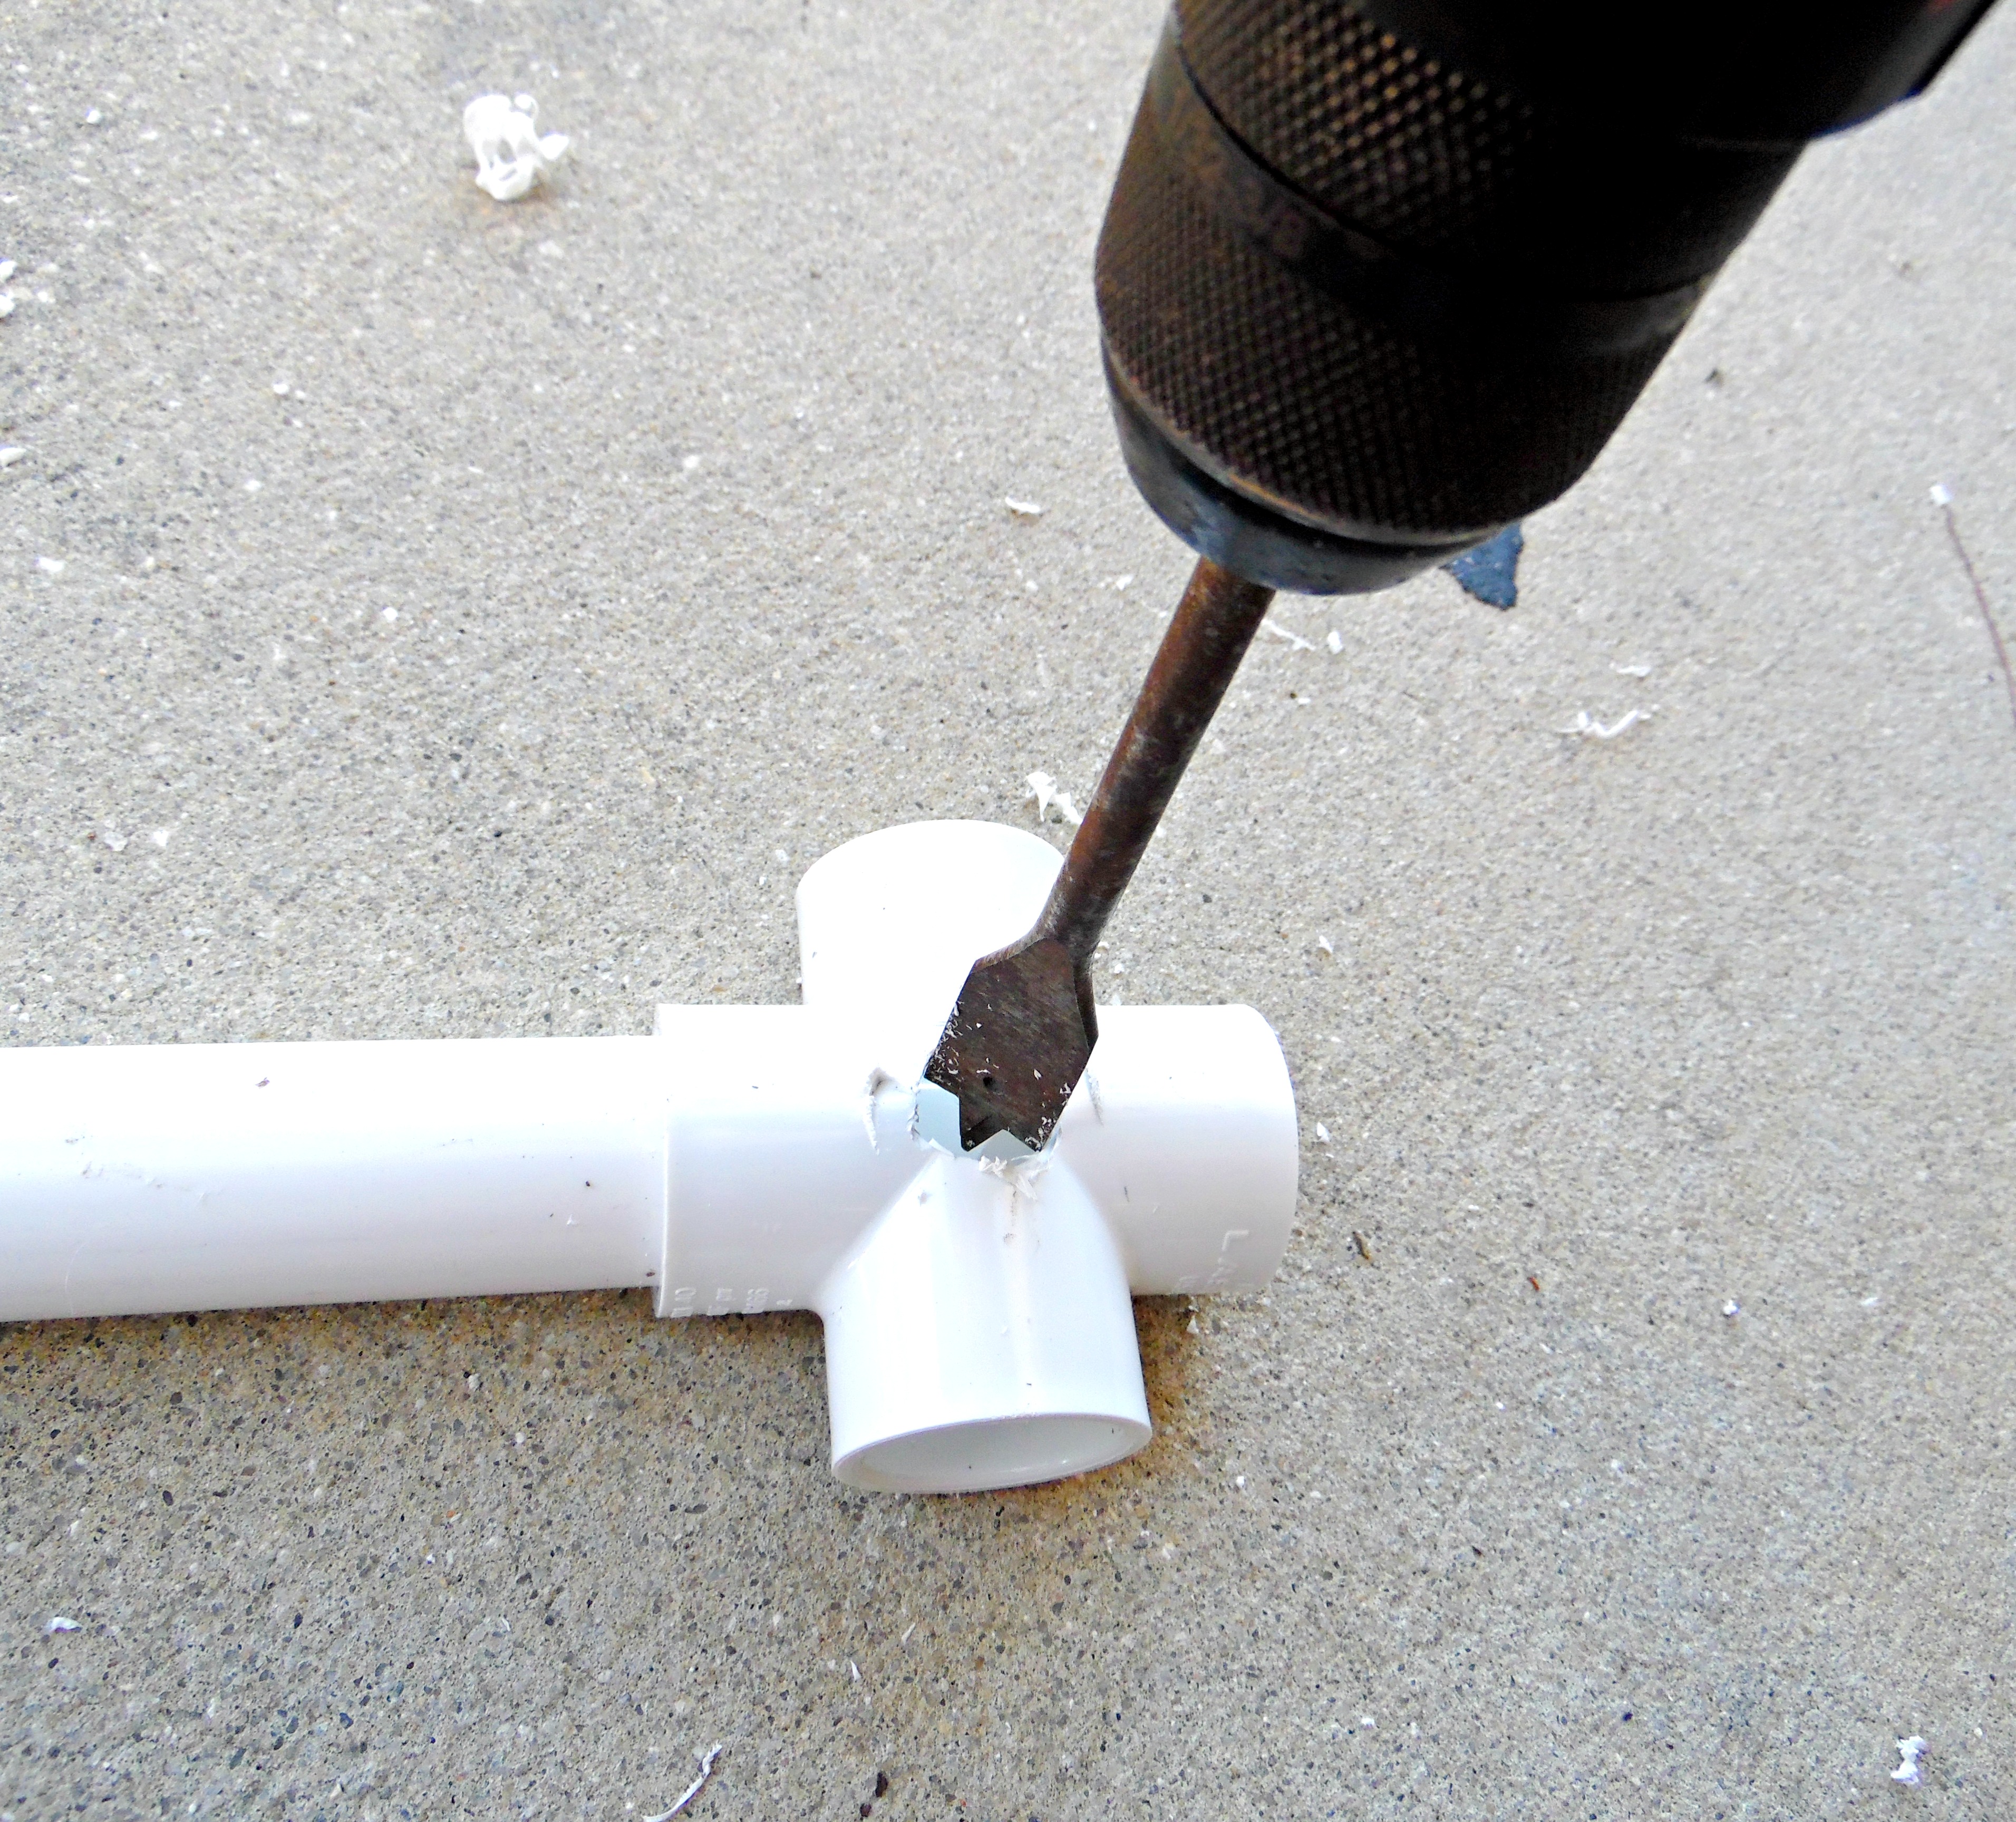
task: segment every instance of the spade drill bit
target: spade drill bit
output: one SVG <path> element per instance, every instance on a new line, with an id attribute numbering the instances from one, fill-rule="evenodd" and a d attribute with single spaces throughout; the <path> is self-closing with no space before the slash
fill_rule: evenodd
<path id="1" fill-rule="evenodd" d="M 1041 914 L 1024 937 L 974 963 L 925 1071 L 927 1078 L 958 1097 L 963 1145 L 969 1150 L 1001 1131 L 1036 1149 L 1046 1142 L 1086 1066 L 1098 1033 L 1089 965 L 1107 920 L 1132 877 L 1185 769 L 1265 614 L 1274 593 L 1202 558 L 1197 564 Z"/>

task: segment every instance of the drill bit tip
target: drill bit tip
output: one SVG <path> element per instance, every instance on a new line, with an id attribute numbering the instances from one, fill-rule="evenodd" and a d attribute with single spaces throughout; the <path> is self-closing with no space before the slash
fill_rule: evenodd
<path id="1" fill-rule="evenodd" d="M 1082 982 L 1065 945 L 1055 937 L 1038 935 L 974 963 L 925 1070 L 926 1078 L 957 1097 L 962 1143 L 969 1151 L 1002 1131 L 1036 1150 L 1047 1143 L 1089 1060 L 1096 1032 L 1088 982 Z"/>

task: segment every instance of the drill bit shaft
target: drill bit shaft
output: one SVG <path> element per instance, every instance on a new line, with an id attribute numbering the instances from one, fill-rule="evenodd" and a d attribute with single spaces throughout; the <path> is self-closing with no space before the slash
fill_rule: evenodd
<path id="1" fill-rule="evenodd" d="M 1110 913 L 1132 878 L 1176 787 L 1269 605 L 1274 592 L 1200 559 L 1040 916 L 1022 938 L 974 964 L 925 1072 L 927 1078 L 959 1097 L 962 1141 L 968 1150 L 1003 1130 L 1032 1147 L 1046 1141 L 1085 1068 L 1097 1035 L 1089 963 Z"/>

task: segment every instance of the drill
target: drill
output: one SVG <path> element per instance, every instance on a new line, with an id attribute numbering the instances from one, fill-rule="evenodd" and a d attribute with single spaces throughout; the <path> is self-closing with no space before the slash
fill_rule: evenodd
<path id="1" fill-rule="evenodd" d="M 968 1150 L 1003 1132 L 1033 1148 L 1048 1140 L 1097 1039 L 1089 966 L 1100 934 L 1275 592 L 1370 592 L 1462 555 L 1561 495 L 1589 468 L 1810 139 L 1856 124 L 1924 88 L 1989 8 L 1990 0 L 1715 0 L 1622 13 L 1590 0 L 1175 0 L 1154 58 L 1101 231 L 1095 270 L 1106 376 L 1124 459 L 1143 499 L 1200 560 L 1042 915 L 1024 938 L 974 965 L 926 1072 L 958 1099 Z"/>

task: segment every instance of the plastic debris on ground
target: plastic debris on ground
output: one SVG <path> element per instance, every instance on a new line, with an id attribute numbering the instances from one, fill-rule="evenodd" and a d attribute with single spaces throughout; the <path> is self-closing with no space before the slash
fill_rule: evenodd
<path id="1" fill-rule="evenodd" d="M 1002 502 L 1012 517 L 1032 519 L 1042 516 L 1046 509 L 1040 503 L 1008 497 Z"/>
<path id="2" fill-rule="evenodd" d="M 1611 740 L 1629 730 L 1632 727 L 1650 718 L 1654 711 L 1633 708 L 1615 723 L 1607 726 L 1595 719 L 1587 711 L 1579 711 L 1574 723 L 1556 731 L 1564 735 L 1576 735 L 1601 740 Z"/>
<path id="3" fill-rule="evenodd" d="M 716 1760 L 723 1749 L 722 1744 L 717 1743 L 704 1754 L 695 1753 L 700 1763 L 699 1775 L 667 1811 L 645 1818 L 645 1822 L 670 1822 L 697 1796 L 708 1780 Z"/>
<path id="4" fill-rule="evenodd" d="M 538 134 L 536 125 L 537 102 L 527 94 L 509 98 L 495 93 L 475 97 L 464 110 L 463 128 L 477 161 L 477 183 L 497 201 L 512 201 L 524 196 L 542 175 L 564 157 L 571 141 L 559 133 Z"/>
<path id="5" fill-rule="evenodd" d="M 1517 602 L 1517 569 L 1524 545 L 1522 528 L 1516 524 L 1479 546 L 1442 567 L 1472 597 L 1503 610 L 1513 607 Z"/>
<path id="6" fill-rule="evenodd" d="M 1916 1786 L 1921 1782 L 1920 1755 L 1926 1750 L 1927 1742 L 1921 1736 L 1895 1741 L 1895 1746 L 1903 1762 L 1889 1773 L 1892 1781 L 1906 1785 Z"/>
<path id="7" fill-rule="evenodd" d="M 1313 650 L 1316 649 L 1313 644 L 1269 618 L 1261 621 L 1261 630 L 1265 631 L 1287 641 L 1297 649 L 1303 650 Z"/>
<path id="8" fill-rule="evenodd" d="M 52 1637 L 59 1633 L 74 1633 L 81 1630 L 81 1623 L 67 1616 L 58 1615 L 52 1618 L 45 1628 L 45 1635 Z"/>
<path id="9" fill-rule="evenodd" d="M 1054 778 L 1046 772 L 1039 770 L 1027 776 L 1024 801 L 1034 801 L 1037 806 L 1037 819 L 1039 823 L 1048 820 L 1053 808 L 1060 821 L 1075 827 L 1082 821 L 1082 813 L 1075 805 L 1071 796 L 1059 787 Z"/>

